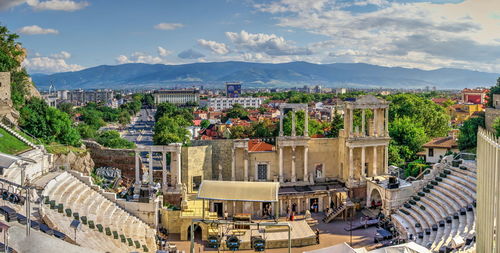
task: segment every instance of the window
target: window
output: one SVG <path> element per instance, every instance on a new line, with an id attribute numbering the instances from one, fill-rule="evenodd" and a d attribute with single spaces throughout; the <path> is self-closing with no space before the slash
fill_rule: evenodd
<path id="1" fill-rule="evenodd" d="M 429 148 L 428 151 L 428 155 L 429 157 L 433 157 L 434 156 L 434 152 L 433 148 Z"/>
<path id="2" fill-rule="evenodd" d="M 257 167 L 257 179 L 260 180 L 267 180 L 267 164 L 258 164 Z"/>
<path id="3" fill-rule="evenodd" d="M 315 167 L 315 174 L 316 178 L 323 178 L 324 174 L 323 173 L 323 164 L 317 164 Z"/>

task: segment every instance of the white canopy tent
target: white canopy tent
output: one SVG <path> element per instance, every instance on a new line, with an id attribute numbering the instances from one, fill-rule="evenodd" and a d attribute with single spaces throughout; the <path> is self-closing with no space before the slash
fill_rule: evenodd
<path id="1" fill-rule="evenodd" d="M 199 199 L 218 200 L 264 202 L 278 202 L 279 182 L 256 182 L 234 181 L 222 181 L 204 180 L 201 184 L 199 189 L 197 198 Z"/>
<path id="2" fill-rule="evenodd" d="M 367 253 L 366 249 L 362 248 L 358 249 L 354 249 L 344 242 L 344 243 L 339 244 L 332 246 L 320 249 L 308 251 L 304 251 L 303 253 Z"/>
<path id="3" fill-rule="evenodd" d="M 368 252 L 371 253 L 432 253 L 430 250 L 414 242 L 410 242 L 408 243 L 402 244 L 378 249 L 370 251 Z"/>

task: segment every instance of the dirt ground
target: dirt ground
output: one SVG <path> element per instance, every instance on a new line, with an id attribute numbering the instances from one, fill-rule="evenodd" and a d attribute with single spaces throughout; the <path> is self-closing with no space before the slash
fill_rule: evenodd
<path id="1" fill-rule="evenodd" d="M 313 218 L 316 218 L 319 222 L 317 225 L 312 227 L 313 230 L 318 229 L 320 230 L 320 244 L 303 247 L 292 248 L 292 253 L 300 253 L 305 251 L 318 249 L 334 245 L 345 242 L 350 244 L 350 233 L 344 229 L 350 227 L 350 222 L 346 221 L 336 220 L 330 223 L 324 223 L 320 220 L 325 216 L 322 212 L 317 214 L 313 214 Z M 375 226 L 370 228 L 352 231 L 352 247 L 355 248 L 364 247 L 369 245 L 373 245 L 373 241 L 376 231 Z M 190 242 L 188 241 L 180 241 L 174 237 L 171 237 L 169 242 L 175 244 L 180 252 L 189 252 Z M 217 250 L 205 248 L 198 240 L 195 244 L 195 252 L 216 252 Z M 263 252 L 275 253 L 282 252 L 287 252 L 287 248 L 281 248 L 279 249 L 267 249 Z M 353 219 L 353 224 L 357 221 L 359 221 L 360 213 L 358 213 L 356 218 Z M 240 250 L 240 252 L 255 252 L 252 250 Z"/>

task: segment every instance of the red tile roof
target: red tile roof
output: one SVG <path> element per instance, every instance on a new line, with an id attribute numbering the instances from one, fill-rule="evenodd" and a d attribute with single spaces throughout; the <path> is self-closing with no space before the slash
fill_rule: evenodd
<path id="1" fill-rule="evenodd" d="M 248 145 L 249 152 L 259 152 L 268 151 L 272 151 L 274 150 L 274 146 L 272 145 L 257 139 L 251 139 L 253 140 L 249 140 Z"/>
<path id="2" fill-rule="evenodd" d="M 424 144 L 423 147 L 428 148 L 449 148 L 449 149 L 458 147 L 458 145 L 455 139 L 454 138 L 449 136 L 450 137 L 441 137 L 435 138 L 430 141 L 429 142 Z"/>

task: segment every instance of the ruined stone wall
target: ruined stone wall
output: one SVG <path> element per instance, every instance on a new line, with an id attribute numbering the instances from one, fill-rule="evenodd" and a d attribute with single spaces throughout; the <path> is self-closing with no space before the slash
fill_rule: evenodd
<path id="1" fill-rule="evenodd" d="M 182 147 L 181 163 L 182 165 L 182 182 L 186 182 L 188 193 L 193 193 L 193 177 L 200 176 L 202 180 L 207 179 L 212 179 L 212 146 L 192 146 L 190 147 Z"/>
<path id="2" fill-rule="evenodd" d="M 219 164 L 222 168 L 222 172 L 223 180 L 227 181 L 231 181 L 231 172 L 232 154 L 231 150 L 233 145 L 233 140 L 229 139 L 225 140 L 196 140 L 192 142 L 192 146 L 211 146 L 211 153 L 212 157 L 211 164 L 212 162 L 211 168 L 212 172 L 211 175 L 211 179 L 218 180 L 219 170 Z M 204 179 L 209 179 L 208 177 Z"/>
<path id="3" fill-rule="evenodd" d="M 95 165 L 93 160 L 89 152 L 87 152 L 80 154 L 71 151 L 67 154 L 55 154 L 53 157 L 53 166 L 57 168 L 62 168 L 71 169 L 80 172 L 84 173 L 85 175 L 89 175 L 93 170 Z"/>
<path id="4" fill-rule="evenodd" d="M 131 179 L 135 179 L 135 154 L 133 150 L 125 149 L 112 149 L 104 147 L 97 143 L 93 141 L 83 141 L 89 151 L 92 159 L 95 163 L 95 167 L 114 167 L 120 169 L 122 172 L 122 176 Z M 161 175 L 159 175 L 159 180 L 161 180 Z M 154 177 L 158 177 L 156 173 Z M 142 164 L 139 165 L 142 167 Z"/>
<path id="5" fill-rule="evenodd" d="M 493 124 L 495 119 L 499 117 L 500 117 L 500 109 L 490 108 L 486 108 L 485 113 L 485 121 L 487 130 L 491 132 L 496 132 L 493 128 Z"/>

